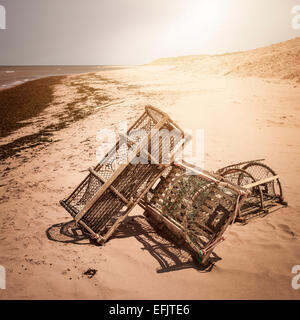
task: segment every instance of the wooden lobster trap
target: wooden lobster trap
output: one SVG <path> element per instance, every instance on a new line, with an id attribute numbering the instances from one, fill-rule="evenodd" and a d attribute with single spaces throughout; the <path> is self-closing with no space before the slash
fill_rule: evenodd
<path id="1" fill-rule="evenodd" d="M 210 255 L 218 243 L 224 239 L 223 234 L 228 226 L 233 223 L 237 214 L 239 208 L 248 194 L 247 190 L 231 183 L 218 176 L 199 169 L 185 162 L 183 166 L 174 164 L 160 177 L 158 182 L 149 190 L 144 198 L 140 201 L 140 205 L 145 209 L 145 215 L 153 224 L 159 228 L 163 228 L 171 234 L 174 241 L 180 244 L 185 243 L 189 246 L 193 254 L 201 264 L 205 265 Z"/>
<path id="2" fill-rule="evenodd" d="M 229 181 L 236 185 L 241 186 L 246 189 L 249 190 L 250 194 L 240 209 L 237 216 L 237 221 L 245 223 L 256 217 L 263 216 L 287 204 L 284 200 L 282 188 L 278 175 L 269 167 L 263 163 L 264 159 L 260 159 L 258 160 L 248 161 L 230 165 L 220 169 L 216 173 L 227 179 Z"/>
<path id="3" fill-rule="evenodd" d="M 61 205 L 68 211 L 78 224 L 84 228 L 98 243 L 103 244 L 111 235 L 155 182 L 173 162 L 175 154 L 183 147 L 184 143 L 188 139 L 178 125 L 170 119 L 168 115 L 153 107 L 147 106 L 144 113 L 128 130 L 126 135 L 121 136 L 118 142 L 94 168 L 89 168 L 89 174 L 65 200 L 60 201 Z M 170 155 L 168 163 L 161 164 L 162 153 Z M 160 135 L 163 130 L 172 134 Z"/>

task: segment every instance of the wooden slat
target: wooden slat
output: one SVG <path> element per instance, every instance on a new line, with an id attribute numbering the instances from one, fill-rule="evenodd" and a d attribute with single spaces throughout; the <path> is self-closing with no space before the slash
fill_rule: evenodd
<path id="1" fill-rule="evenodd" d="M 257 181 L 247 185 L 242 186 L 247 189 L 250 189 L 256 186 L 264 184 L 275 180 L 279 178 L 279 175 L 275 175 L 275 176 L 268 177 L 264 179 Z"/>
<path id="2" fill-rule="evenodd" d="M 177 225 L 173 222 L 169 220 L 170 219 L 164 216 L 158 211 L 154 208 L 150 206 L 143 201 L 140 204 L 143 209 L 146 210 L 150 211 L 153 215 L 155 215 L 157 220 L 164 221 L 168 226 L 169 224 L 170 228 L 174 228 L 178 232 L 182 234 L 183 232 L 183 230 Z"/>
<path id="3" fill-rule="evenodd" d="M 205 232 L 209 232 L 209 233 L 213 234 L 217 231 L 214 231 L 206 225 L 199 221 L 198 222 L 196 218 L 195 222 L 196 220 L 196 224 L 194 224 L 198 227 L 202 228 Z"/>
<path id="4" fill-rule="evenodd" d="M 148 150 L 147 151 L 143 149 L 141 149 L 140 152 L 146 157 L 151 159 L 151 163 L 156 164 L 160 164 L 158 163 L 157 163 L 157 159 L 154 158 Z M 136 144 L 136 141 L 133 140 L 129 137 L 122 134 L 119 134 L 120 136 L 121 137 L 127 141 L 131 142 L 132 143 Z"/>
<path id="5" fill-rule="evenodd" d="M 110 184 L 109 188 L 112 192 L 120 198 L 121 198 L 121 200 L 127 204 L 131 204 L 132 202 L 124 197 L 116 188 L 111 185 Z M 105 182 L 100 175 L 91 168 L 89 168 L 89 171 L 104 184 Z"/>
<path id="6" fill-rule="evenodd" d="M 97 242 L 103 241 L 103 237 L 100 235 L 96 233 L 87 225 L 82 221 L 77 222 L 80 224 L 88 231 L 92 234 L 93 238 L 97 240 Z"/>
<path id="7" fill-rule="evenodd" d="M 78 222 L 86 213 L 101 196 L 107 189 L 123 171 L 127 166 L 134 158 L 141 148 L 143 148 L 149 141 L 152 137 L 152 133 L 148 134 L 148 139 L 144 139 L 141 144 L 138 148 L 135 155 L 134 153 L 129 160 L 128 158 L 127 164 L 120 165 L 120 166 L 113 174 L 93 197 L 89 203 L 83 208 L 81 212 L 76 215 L 75 220 Z M 167 120 L 167 117 L 165 117 L 153 128 L 156 129 L 160 129 L 164 124 Z"/>
<path id="8" fill-rule="evenodd" d="M 145 189 L 132 206 L 132 207 L 128 209 L 128 210 L 123 216 L 118 219 L 112 227 L 106 234 L 104 237 L 104 242 L 108 240 L 116 229 L 117 229 L 120 224 L 129 214 L 133 209 L 135 206 L 135 204 L 139 203 L 143 198 L 145 195 L 153 185 L 163 174 L 165 170 L 162 170 L 162 168 L 160 168 L 161 171 L 152 179 L 151 183 L 149 183 L 148 187 Z M 159 126 L 161 127 L 167 120 L 167 116 L 165 122 L 164 119 L 160 122 L 163 123 Z M 171 153 L 171 157 L 173 156 L 176 151 L 175 148 Z M 171 164 L 169 165 L 164 165 L 165 168 L 170 166 Z M 152 135 L 148 140 L 151 139 Z"/>
<path id="9" fill-rule="evenodd" d="M 185 161 L 182 162 L 187 166 L 184 166 L 180 164 L 176 164 L 176 166 L 186 169 L 188 166 L 188 169 L 195 172 L 195 175 L 199 176 L 208 181 L 210 181 L 216 183 L 217 185 L 226 187 L 234 191 L 239 194 L 244 195 L 250 194 L 249 193 L 245 188 L 245 186 L 237 186 L 223 180 L 223 181 L 218 180 L 213 174 L 205 170 L 196 167 L 196 166 Z"/>
<path id="10" fill-rule="evenodd" d="M 184 135 L 184 132 L 176 122 L 170 118 L 168 114 L 160 110 L 155 107 L 151 106 L 146 106 L 145 108 L 148 115 L 155 121 L 158 121 L 152 117 L 151 112 L 150 110 L 150 113 L 148 109 L 150 109 L 151 111 L 151 109 L 155 112 L 159 113 L 167 117 L 168 117 L 169 122 L 173 124 L 175 127 L 176 128 Z"/>
<path id="11" fill-rule="evenodd" d="M 112 183 L 125 168 L 127 165 L 128 164 L 123 164 L 117 169 L 111 177 L 100 189 L 93 197 L 89 203 L 83 208 L 81 212 L 80 212 L 75 216 L 75 220 L 78 222 L 92 206 L 97 200 L 108 188 Z"/>
<path id="12" fill-rule="evenodd" d="M 164 112 L 152 106 L 146 106 L 145 109 L 146 112 L 149 117 L 156 123 L 157 123 L 157 119 L 154 118 L 151 114 L 151 112 L 149 112 L 149 109 L 152 109 L 153 111 L 158 113 L 164 117 L 165 117 L 169 120 L 170 120 L 169 115 Z"/>
<path id="13" fill-rule="evenodd" d="M 147 116 L 147 112 L 145 111 L 130 127 L 127 131 L 127 136 L 129 133 L 136 125 L 146 114 Z M 116 143 L 116 144 L 111 150 L 107 152 L 105 156 L 102 158 L 105 159 L 108 155 L 108 154 L 115 150 L 116 149 L 118 149 L 120 142 L 120 141 L 119 139 Z M 102 165 L 102 159 L 101 161 L 96 167 L 96 168 L 100 165 Z"/>
<path id="14" fill-rule="evenodd" d="M 127 135 L 134 127 L 147 113 L 145 111 L 131 126 L 127 131 Z M 77 190 L 78 188 L 82 183 L 82 182 L 77 185 L 77 186 L 69 195 L 69 196 L 65 198 L 65 201 L 68 201 L 74 194 Z M 103 158 L 104 160 L 108 155 L 108 154 L 114 150 L 114 148 L 117 148 L 119 146 L 120 140 L 118 140 L 113 148 L 109 150 Z M 101 161 L 97 166 L 101 165 Z"/>
<path id="15" fill-rule="evenodd" d="M 133 209 L 135 206 L 144 196 L 149 190 L 155 181 L 163 174 L 164 170 L 160 171 L 155 177 L 152 178 L 151 183 L 149 183 L 148 187 L 144 190 L 134 203 L 123 216 L 118 219 L 110 229 L 104 236 L 104 241 L 107 241 L 113 233 L 129 214 Z"/>
<path id="16" fill-rule="evenodd" d="M 266 160 L 264 159 L 256 159 L 254 160 L 245 161 L 237 163 L 236 163 L 229 165 L 226 166 L 217 170 L 217 172 L 224 171 L 231 168 L 238 167 L 254 162 L 261 162 Z"/>

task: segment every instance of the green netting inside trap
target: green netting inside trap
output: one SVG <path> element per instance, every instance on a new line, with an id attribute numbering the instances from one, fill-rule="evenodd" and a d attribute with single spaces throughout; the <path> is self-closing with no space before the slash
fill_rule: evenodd
<path id="1" fill-rule="evenodd" d="M 228 187 L 222 186 L 211 180 L 205 178 L 199 175 L 187 175 L 186 170 L 181 167 L 177 167 L 173 166 L 171 171 L 160 182 L 146 199 L 147 205 L 153 208 L 181 229 L 183 234 L 187 234 L 190 240 L 199 248 L 203 248 L 216 239 L 225 229 L 228 224 L 232 221 L 238 194 Z"/>

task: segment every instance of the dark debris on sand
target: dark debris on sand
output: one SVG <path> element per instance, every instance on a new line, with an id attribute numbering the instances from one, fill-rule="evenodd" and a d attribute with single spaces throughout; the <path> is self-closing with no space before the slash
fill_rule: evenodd
<path id="1" fill-rule="evenodd" d="M 0 91 L 0 137 L 6 137 L 14 131 L 24 126 L 31 124 L 30 119 L 36 116 L 49 106 L 50 106 L 54 99 L 54 86 L 61 83 L 65 76 L 53 76 L 51 77 L 34 80 L 6 90 Z M 80 93 L 81 97 L 76 99 L 72 102 L 62 107 L 62 110 L 55 115 L 55 123 L 50 124 L 35 133 L 20 137 L 9 143 L 0 146 L 0 160 L 5 160 L 10 157 L 14 156 L 19 157 L 18 153 L 22 150 L 45 146 L 53 141 L 53 133 L 65 128 L 71 124 L 88 116 L 95 112 L 95 108 L 82 107 L 81 105 L 92 95 L 96 102 L 100 104 L 111 100 L 105 94 L 95 94 L 95 90 L 85 85 L 80 84 L 76 86 L 79 94 Z"/>
<path id="2" fill-rule="evenodd" d="M 0 91 L 0 137 L 6 137 L 14 131 L 24 126 L 24 123 L 19 123 L 22 121 L 28 120 L 38 115 L 42 111 L 50 105 L 53 99 L 54 89 L 54 85 L 60 84 L 64 76 L 54 76 L 52 77 L 44 78 L 26 82 L 15 87 Z"/>
<path id="3" fill-rule="evenodd" d="M 88 278 L 90 278 L 94 277 L 97 272 L 97 271 L 98 270 L 89 268 L 88 270 L 83 273 L 83 274 L 88 276 Z"/>

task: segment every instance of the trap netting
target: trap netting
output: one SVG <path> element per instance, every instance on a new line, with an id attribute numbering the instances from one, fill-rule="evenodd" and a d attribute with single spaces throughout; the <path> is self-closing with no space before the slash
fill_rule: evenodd
<path id="1" fill-rule="evenodd" d="M 99 243 L 105 242 L 158 178 L 172 162 L 176 153 L 183 145 L 186 140 L 184 133 L 168 115 L 153 107 L 147 106 L 144 113 L 130 128 L 125 135 L 121 135 L 119 140 L 94 169 L 89 169 L 89 174 L 68 197 L 59 203 L 75 218 L 76 222 L 86 229 Z M 162 165 L 162 159 L 167 160 Z"/>
<path id="2" fill-rule="evenodd" d="M 145 215 L 149 219 L 159 228 L 163 226 L 168 228 L 168 232 L 172 234 L 174 241 L 183 242 L 187 243 L 200 262 L 205 263 L 216 245 L 223 240 L 222 236 L 226 229 L 234 220 L 241 201 L 248 194 L 243 188 L 239 188 L 217 176 L 203 171 L 198 171 L 187 165 L 172 165 L 160 178 L 158 182 L 152 187 L 140 203 L 145 210 Z"/>
<path id="3" fill-rule="evenodd" d="M 248 161 L 230 165 L 218 170 L 217 173 L 231 182 L 236 185 L 241 186 L 250 191 L 250 194 L 247 199 L 241 207 L 238 214 L 237 221 L 243 222 L 247 222 L 252 218 L 265 215 L 277 207 L 283 205 L 287 205 L 287 202 L 284 201 L 282 189 L 279 177 L 272 169 L 263 163 L 264 158 L 258 160 Z"/>

